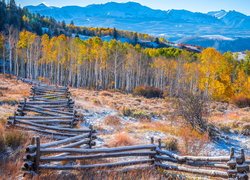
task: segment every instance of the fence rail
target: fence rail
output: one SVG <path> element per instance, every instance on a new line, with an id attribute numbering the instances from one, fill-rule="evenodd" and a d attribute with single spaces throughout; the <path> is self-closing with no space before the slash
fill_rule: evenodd
<path id="1" fill-rule="evenodd" d="M 162 144 L 160 139 L 156 145 L 151 137 L 151 143 L 146 145 L 139 145 L 109 148 L 92 148 L 95 146 L 96 132 L 92 126 L 78 129 L 75 127 L 81 118 L 74 109 L 74 102 L 71 98 L 67 87 L 48 86 L 35 82 L 31 90 L 31 95 L 28 100 L 20 101 L 17 111 L 14 116 L 9 117 L 8 125 L 14 126 L 36 132 L 41 136 L 49 137 L 55 141 L 42 144 L 39 136 L 33 137 L 32 142 L 26 149 L 25 163 L 22 169 L 31 174 L 37 173 L 41 170 L 45 169 L 54 170 L 74 170 L 96 168 L 106 168 L 126 166 L 132 166 L 142 164 L 148 164 L 160 169 L 191 173 L 200 175 L 224 178 L 244 179 L 248 179 L 250 160 L 246 160 L 244 149 L 237 156 L 233 148 L 228 156 L 216 156 L 212 157 L 200 156 L 181 156 L 162 148 Z M 113 159 L 112 162 L 97 164 L 79 164 L 74 163 L 62 165 L 60 161 L 73 162 L 84 160 L 95 160 L 95 162 L 101 162 L 101 159 Z M 119 157 L 133 157 L 133 160 L 118 160 Z M 32 83 L 32 81 L 23 78 L 24 82 Z M 28 112 L 36 113 L 36 115 L 29 115 Z"/>

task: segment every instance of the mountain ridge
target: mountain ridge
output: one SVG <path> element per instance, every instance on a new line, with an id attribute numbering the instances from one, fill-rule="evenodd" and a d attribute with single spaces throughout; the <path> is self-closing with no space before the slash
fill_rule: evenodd
<path id="1" fill-rule="evenodd" d="M 166 10 L 153 9 L 134 2 L 121 3 L 113 2 L 109 2 L 104 4 L 94 4 L 83 7 L 77 6 L 49 7 L 44 4 L 41 4 L 37 6 L 25 6 L 31 13 L 38 13 L 44 16 L 50 16 L 59 21 L 63 20 L 69 24 L 72 20 L 75 25 L 90 27 L 107 27 L 139 32 L 149 34 L 155 36 L 162 36 L 168 39 L 170 38 L 178 40 L 187 37 L 194 37 L 214 35 L 220 35 L 234 39 L 245 37 L 247 41 L 250 34 L 250 17 L 242 13 L 235 11 L 227 11 L 223 10 L 215 11 L 211 11 L 207 13 L 193 12 L 184 9 L 180 10 L 175 9 L 164 11 Z M 216 44 L 221 43 L 221 39 L 218 40 L 214 37 L 213 42 L 208 44 Z M 244 46 L 242 50 L 245 50 Z M 229 50 L 234 50 L 230 48 Z"/>

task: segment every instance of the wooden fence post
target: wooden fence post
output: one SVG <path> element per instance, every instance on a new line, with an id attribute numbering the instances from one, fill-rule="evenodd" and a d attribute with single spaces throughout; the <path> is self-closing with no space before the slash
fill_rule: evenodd
<path id="1" fill-rule="evenodd" d="M 15 125 L 16 121 L 16 113 L 14 113 L 13 125 Z"/>
<path id="2" fill-rule="evenodd" d="M 227 165 L 229 168 L 227 173 L 228 173 L 229 180 L 231 178 L 236 178 L 236 175 L 237 173 L 235 169 L 236 167 L 236 159 L 234 153 L 235 155 L 234 148 L 231 148 L 230 151 L 230 159 L 227 163 Z"/>
<path id="3" fill-rule="evenodd" d="M 35 140 L 36 138 L 36 150 L 35 165 L 35 171 L 38 172 L 39 170 L 39 163 L 41 154 L 40 151 L 40 137 L 36 137 Z"/>
<path id="4" fill-rule="evenodd" d="M 161 139 L 158 139 L 158 144 L 160 150 L 162 147 Z"/>
<path id="5" fill-rule="evenodd" d="M 245 154 L 244 149 L 241 149 L 241 152 L 240 157 L 236 158 L 236 161 L 237 165 L 236 163 L 237 177 L 235 177 L 239 180 L 248 180 L 248 176 L 249 168 L 248 164 L 245 163 Z"/>
<path id="6" fill-rule="evenodd" d="M 90 137 L 89 145 L 89 147 L 91 150 L 92 146 L 93 132 L 93 125 L 90 125 L 90 134 L 89 139 Z"/>
<path id="7" fill-rule="evenodd" d="M 154 144 L 154 137 L 151 137 L 150 142 L 151 140 L 151 144 Z M 154 156 L 150 155 L 149 158 L 153 160 L 154 160 Z M 151 151 L 155 151 L 155 148 L 151 150 Z M 154 164 L 154 161 L 151 163 Z"/>

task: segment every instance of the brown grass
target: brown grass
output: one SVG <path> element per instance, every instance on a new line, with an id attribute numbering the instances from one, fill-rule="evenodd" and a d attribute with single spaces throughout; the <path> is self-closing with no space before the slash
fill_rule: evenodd
<path id="1" fill-rule="evenodd" d="M 196 131 L 196 130 L 186 126 L 178 129 L 178 137 L 181 137 L 182 141 L 182 145 L 181 143 L 179 149 L 183 155 L 197 155 L 204 149 L 206 145 L 209 141 L 209 135 L 205 133 L 206 134 L 202 134 Z"/>
<path id="2" fill-rule="evenodd" d="M 103 91 L 99 93 L 99 95 L 104 96 L 113 97 L 112 93 L 107 91 Z"/>
<path id="3" fill-rule="evenodd" d="M 0 91 L 2 96 L 0 96 L 0 102 L 8 104 L 15 104 L 16 102 L 29 95 L 30 85 L 28 85 L 24 83 L 21 81 L 17 81 L 15 77 L 5 78 L 7 77 L 1 74 L 0 77 Z"/>
<path id="4" fill-rule="evenodd" d="M 166 149 L 172 151 L 178 151 L 178 140 L 176 138 L 172 137 L 169 137 L 162 140 L 162 141 L 165 146 Z"/>
<path id="5" fill-rule="evenodd" d="M 250 97 L 248 97 L 244 95 L 237 95 L 239 96 L 235 96 L 232 100 L 232 103 L 236 105 L 241 108 L 248 107 L 250 107 Z"/>
<path id="6" fill-rule="evenodd" d="M 105 116 L 104 123 L 105 125 L 112 126 L 120 126 L 121 124 L 121 119 L 117 116 L 110 115 L 106 117 Z"/>
<path id="7" fill-rule="evenodd" d="M 157 121 L 155 122 L 142 122 L 134 124 L 131 125 L 127 127 L 127 129 L 131 129 L 134 128 L 139 130 L 140 131 L 154 131 L 161 132 L 167 134 L 175 135 L 176 133 L 176 128 L 179 128 L 175 126 L 175 127 L 172 126 L 168 123 L 161 121 Z"/>
<path id="8" fill-rule="evenodd" d="M 157 171 L 154 167 L 143 167 L 133 166 L 132 168 L 128 167 L 124 168 L 110 168 L 94 169 L 78 171 L 73 171 L 61 173 L 56 173 L 53 171 L 42 171 L 41 175 L 39 175 L 39 179 L 42 180 L 46 180 L 50 179 L 59 180 L 63 179 L 72 180 L 86 179 L 86 180 L 90 179 L 97 180 L 145 180 L 166 179 L 165 174 L 162 174 Z"/>
<path id="9" fill-rule="evenodd" d="M 115 134 L 113 138 L 109 141 L 107 145 L 109 146 L 107 147 L 114 147 L 123 146 L 127 146 L 136 144 L 137 140 L 135 140 L 135 139 L 131 137 L 131 135 L 126 132 L 121 132 L 116 134 Z"/>
<path id="10" fill-rule="evenodd" d="M 27 134 L 19 130 L 13 129 L 11 130 L 10 130 L 6 132 L 5 133 L 5 141 L 6 145 L 13 148 L 14 149 L 18 147 L 24 143 L 27 136 L 25 135 Z"/>
<path id="11" fill-rule="evenodd" d="M 5 130 L 4 132 L 4 128 L 0 123 L 0 153 L 5 150 L 5 139 L 4 134 Z"/>

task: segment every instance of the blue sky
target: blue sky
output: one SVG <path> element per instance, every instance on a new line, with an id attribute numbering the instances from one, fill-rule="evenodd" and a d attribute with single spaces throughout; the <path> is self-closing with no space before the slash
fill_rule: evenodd
<path id="1" fill-rule="evenodd" d="M 154 9 L 160 9 L 164 10 L 173 9 L 184 9 L 197 12 L 206 12 L 210 11 L 223 9 L 228 10 L 234 10 L 250 15 L 250 0 L 135 0 L 132 2 L 137 2 L 150 7 Z M 46 5 L 55 6 L 59 6 L 59 7 L 68 5 L 72 5 L 85 6 L 91 4 L 99 4 L 103 3 L 110 2 L 110 0 L 16 0 L 17 4 L 22 6 L 31 5 L 36 5 L 40 3 L 45 3 Z M 128 2 L 128 0 L 113 0 L 113 2 Z"/>

